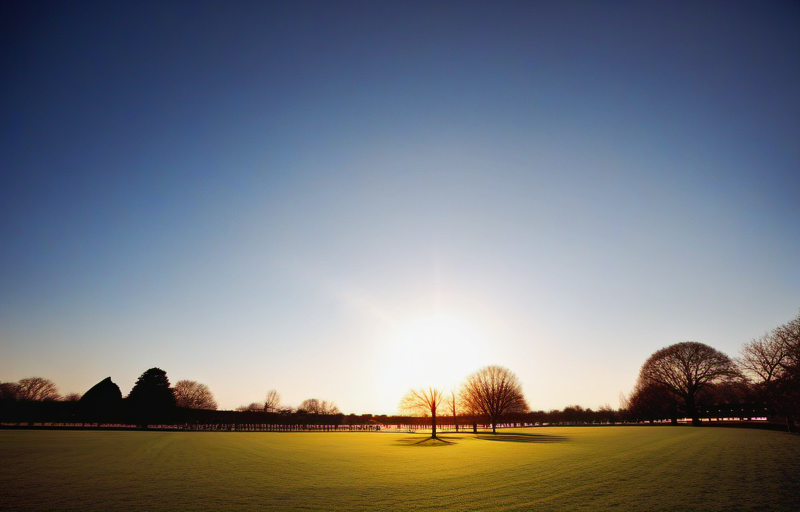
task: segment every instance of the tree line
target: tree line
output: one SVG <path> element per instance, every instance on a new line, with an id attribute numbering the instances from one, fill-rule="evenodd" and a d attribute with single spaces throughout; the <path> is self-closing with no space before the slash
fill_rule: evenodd
<path id="1" fill-rule="evenodd" d="M 502 366 L 490 365 L 470 374 L 458 390 L 447 391 L 433 387 L 411 389 L 400 402 L 399 409 L 414 414 L 419 414 L 430 417 L 432 438 L 437 438 L 437 414 L 441 416 L 449 413 L 457 430 L 459 425 L 457 418 L 459 414 L 470 418 L 475 433 L 479 422 L 490 424 L 494 434 L 498 424 L 509 414 L 527 412 L 528 406 L 523 395 L 521 382 L 513 372 Z"/>
<path id="2" fill-rule="evenodd" d="M 286 415 L 295 414 L 337 415 L 342 413 L 335 402 L 313 398 L 303 400 L 300 405 L 295 408 L 281 404 L 281 397 L 277 390 L 272 389 L 268 391 L 264 402 L 255 402 L 237 407 L 235 411 L 244 412 L 254 412 L 277 413 Z"/>
<path id="3" fill-rule="evenodd" d="M 457 429 L 485 425 L 495 431 L 500 424 L 543 424 L 652 423 L 666 421 L 675 424 L 682 418 L 689 418 L 693 425 L 700 425 L 703 418 L 748 418 L 766 417 L 771 421 L 784 423 L 789 431 L 797 431 L 796 423 L 800 415 L 800 320 L 799 316 L 745 344 L 739 357 L 733 358 L 705 344 L 693 341 L 677 343 L 656 351 L 644 362 L 633 390 L 617 410 L 604 406 L 595 411 L 572 405 L 560 411 L 531 411 L 523 395 L 521 381 L 509 369 L 494 365 L 485 367 L 469 375 L 458 388 L 447 390 L 430 387 L 410 390 L 399 403 L 399 415 L 344 415 L 334 402 L 315 398 L 305 399 L 297 408 L 284 405 L 277 390 L 268 390 L 263 401 L 240 406 L 234 411 L 217 411 L 217 402 L 207 385 L 189 380 L 181 380 L 171 386 L 165 370 L 153 367 L 143 373 L 125 398 L 109 376 L 83 394 L 72 393 L 62 396 L 53 382 L 41 377 L 24 378 L 17 382 L 0 382 L 0 422 L 13 424 L 39 422 L 132 424 L 142 426 L 159 423 L 208 424 L 220 423 L 265 424 L 352 425 L 359 421 L 366 425 L 428 425 L 436 438 L 438 424 Z"/>
<path id="4" fill-rule="evenodd" d="M 128 395 L 123 397 L 120 388 L 108 376 L 82 395 L 74 393 L 62 397 L 53 381 L 39 377 L 24 378 L 17 382 L 0 382 L 0 423 L 64 423 L 134 425 L 145 427 L 156 424 L 179 424 L 252 423 L 253 419 L 280 424 L 297 423 L 317 423 L 317 419 L 310 422 L 308 416 L 324 417 L 331 422 L 328 418 L 341 416 L 341 412 L 334 402 L 313 398 L 305 400 L 296 408 L 282 405 L 280 395 L 276 390 L 268 391 L 264 402 L 239 407 L 236 411 L 217 411 L 218 404 L 207 385 L 190 380 L 180 380 L 172 387 L 166 372 L 158 367 L 148 369 L 139 377 Z M 259 412 L 258 418 L 241 414 Z"/>
<path id="5" fill-rule="evenodd" d="M 797 431 L 796 419 L 800 417 L 800 315 L 795 319 L 744 345 L 740 357 L 734 359 L 707 345 L 693 341 L 677 343 L 656 351 L 643 364 L 633 391 L 616 412 L 605 406 L 597 413 L 577 406 L 568 407 L 561 411 L 531 413 L 522 393 L 522 387 L 516 375 L 505 367 L 488 366 L 468 376 L 459 389 L 446 391 L 432 387 L 409 390 L 400 403 L 400 410 L 429 416 L 433 438 L 437 437 L 437 418 L 443 411 L 455 419 L 459 413 L 471 418 L 474 432 L 480 418 L 491 425 L 493 433 L 499 421 L 510 418 L 537 423 L 597 423 L 598 415 L 602 422 L 653 422 L 667 420 L 676 425 L 680 418 L 690 418 L 693 426 L 701 425 L 701 417 L 750 419 L 764 416 L 773 421 L 784 421 L 789 432 Z"/>
<path id="6" fill-rule="evenodd" d="M 738 405 L 754 415 L 763 415 L 774 421 L 784 422 L 788 431 L 797 432 L 797 420 L 800 416 L 800 316 L 745 344 L 739 357 L 733 358 L 707 345 L 692 341 L 677 343 L 657 351 L 646 360 L 641 369 L 634 390 L 623 405 L 633 419 L 640 421 L 668 420 L 674 424 L 681 418 L 690 418 L 693 425 L 699 425 L 704 409 Z"/>

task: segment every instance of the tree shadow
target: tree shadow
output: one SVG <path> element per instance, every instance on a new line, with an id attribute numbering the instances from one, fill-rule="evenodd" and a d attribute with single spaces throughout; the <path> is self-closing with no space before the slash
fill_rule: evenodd
<path id="1" fill-rule="evenodd" d="M 445 446 L 457 444 L 449 437 L 438 436 L 437 438 L 428 437 L 421 439 L 418 437 L 409 437 L 400 439 L 395 442 L 396 444 L 406 446 L 421 446 L 426 447 Z"/>
<path id="2" fill-rule="evenodd" d="M 485 433 L 483 434 L 441 436 L 437 436 L 437 438 L 425 437 L 421 439 L 417 436 L 413 437 L 407 437 L 396 440 L 394 444 L 404 446 L 421 446 L 426 447 L 454 445 L 461 441 L 470 439 L 507 442 L 538 443 L 551 443 L 568 442 L 569 438 L 564 436 L 545 434 L 519 433 L 497 434 Z"/>
<path id="3" fill-rule="evenodd" d="M 511 434 L 479 434 L 475 436 L 476 439 L 483 440 L 510 442 L 522 442 L 545 443 L 565 442 L 569 440 L 567 437 L 563 436 L 543 434 L 521 433 L 515 433 Z"/>

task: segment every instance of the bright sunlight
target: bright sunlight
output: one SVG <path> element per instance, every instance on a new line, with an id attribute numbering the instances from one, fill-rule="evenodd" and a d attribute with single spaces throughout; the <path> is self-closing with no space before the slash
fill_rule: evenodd
<path id="1" fill-rule="evenodd" d="M 485 365 L 487 360 L 491 359 L 486 341 L 478 330 L 470 324 L 455 315 L 443 314 L 433 314 L 415 318 L 399 325 L 388 337 L 381 354 L 379 379 L 383 385 L 384 399 L 394 404 L 410 387 L 435 386 L 444 389 L 451 389 L 456 386 L 470 373 Z"/>

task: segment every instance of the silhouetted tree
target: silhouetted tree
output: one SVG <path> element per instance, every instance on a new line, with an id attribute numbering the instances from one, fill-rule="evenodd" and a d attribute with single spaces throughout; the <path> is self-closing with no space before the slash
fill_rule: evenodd
<path id="1" fill-rule="evenodd" d="M 786 405 L 787 424 L 794 432 L 795 428 L 795 420 L 800 417 L 800 315 L 794 319 L 776 330 L 776 335 L 785 348 L 788 355 L 781 366 L 783 370 L 779 379 L 779 392 Z"/>
<path id="2" fill-rule="evenodd" d="M 437 438 L 437 411 L 444 401 L 444 394 L 441 390 L 431 387 L 428 388 L 412 389 L 404 396 L 399 405 L 400 411 L 411 414 L 418 414 L 425 415 L 430 414 L 432 425 L 432 438 Z"/>
<path id="3" fill-rule="evenodd" d="M 658 384 L 639 380 L 630 396 L 626 400 L 625 408 L 630 420 L 638 422 L 645 421 L 652 423 L 657 420 L 669 419 L 673 425 L 678 423 L 678 408 L 677 397 L 665 386 Z"/>
<path id="4" fill-rule="evenodd" d="M 774 414 L 784 417 L 789 431 L 796 431 L 795 420 L 800 414 L 800 376 L 798 359 L 800 361 L 800 315 L 797 318 L 744 345 L 741 356 L 737 361 L 739 366 L 752 383 L 758 396 Z"/>
<path id="5" fill-rule="evenodd" d="M 325 400 L 321 400 L 314 398 L 303 400 L 303 402 L 298 406 L 297 412 L 301 413 L 329 415 L 340 414 L 340 411 L 334 402 L 329 402 Z"/>
<path id="6" fill-rule="evenodd" d="M 761 337 L 750 341 L 742 347 L 742 355 L 737 360 L 738 365 L 747 376 L 758 382 L 770 383 L 776 380 L 784 370 L 789 355 L 786 347 L 774 333 L 766 333 Z"/>
<path id="7" fill-rule="evenodd" d="M 724 380 L 710 384 L 702 389 L 697 395 L 696 402 L 701 418 L 726 418 L 734 416 L 743 417 L 752 417 L 755 410 L 757 400 L 752 386 L 743 378 Z M 759 410 L 764 410 L 762 405 Z"/>
<path id="8" fill-rule="evenodd" d="M 447 396 L 445 402 L 445 409 L 452 414 L 453 422 L 455 424 L 456 432 L 460 431 L 459 430 L 458 417 L 459 410 L 461 409 L 461 402 L 459 394 L 455 390 L 451 390 Z"/>
<path id="9" fill-rule="evenodd" d="M 696 405 L 696 399 L 699 392 L 708 385 L 727 379 L 735 378 L 740 375 L 733 362 L 727 355 L 702 343 L 692 341 L 674 344 L 656 352 L 649 357 L 640 370 L 639 383 L 643 386 L 650 384 L 663 386 L 683 402 L 686 412 L 692 419 L 692 425 L 701 425 Z"/>
<path id="10" fill-rule="evenodd" d="M 86 391 L 80 399 L 79 404 L 80 415 L 83 420 L 95 422 L 112 421 L 119 421 L 119 418 L 123 400 L 121 392 L 118 385 L 111 381 L 111 377 L 106 377 Z"/>
<path id="11" fill-rule="evenodd" d="M 175 398 L 165 371 L 159 368 L 151 368 L 144 372 L 138 379 L 127 398 L 127 402 L 143 426 L 165 419 L 168 413 L 175 408 Z"/>
<path id="12" fill-rule="evenodd" d="M 301 402 L 301 403 L 296 409 L 297 414 L 317 414 L 319 410 L 319 399 L 306 399 Z"/>
<path id="13" fill-rule="evenodd" d="M 334 401 L 329 403 L 323 400 L 323 414 L 334 415 L 341 414 L 341 411 Z"/>
<path id="14" fill-rule="evenodd" d="M 18 400 L 19 385 L 15 382 L 0 382 L 0 401 L 7 402 L 14 402 Z"/>
<path id="15" fill-rule="evenodd" d="M 727 379 L 710 384 L 703 389 L 698 395 L 698 403 L 705 405 L 734 404 L 739 404 L 753 400 L 753 390 L 747 381 L 743 378 L 735 378 L 733 379 Z"/>
<path id="16" fill-rule="evenodd" d="M 71 402 L 79 402 L 82 396 L 80 393 L 72 392 L 64 396 L 64 401 Z"/>
<path id="17" fill-rule="evenodd" d="M 507 368 L 495 365 L 490 365 L 479 370 L 468 376 L 462 387 L 461 396 L 465 403 L 471 408 L 480 412 L 489 419 L 492 425 L 492 432 L 496 434 L 496 426 L 504 414 L 515 412 L 525 412 L 528 408 L 522 390 L 522 386 L 517 376 Z"/>
<path id="18" fill-rule="evenodd" d="M 599 423 L 605 423 L 614 424 L 618 422 L 620 418 L 619 411 L 614 410 L 610 405 L 606 403 L 599 407 L 596 413 L 596 418 Z"/>
<path id="19" fill-rule="evenodd" d="M 279 412 L 281 408 L 281 397 L 277 390 L 273 389 L 268 391 L 266 397 L 263 410 L 266 412 Z"/>
<path id="20" fill-rule="evenodd" d="M 237 407 L 235 410 L 239 412 L 263 412 L 264 408 L 263 403 L 253 402 L 249 404 Z"/>
<path id="21" fill-rule="evenodd" d="M 60 396 L 56 385 L 50 380 L 39 377 L 22 378 L 18 383 L 17 392 L 17 399 L 21 401 L 50 401 L 59 400 Z"/>
<path id="22" fill-rule="evenodd" d="M 148 402 L 153 405 L 175 405 L 175 399 L 173 391 L 170 387 L 170 383 L 165 371 L 159 368 L 151 368 L 144 372 L 138 379 L 128 396 L 128 400 Z"/>
<path id="23" fill-rule="evenodd" d="M 482 413 L 475 402 L 470 401 L 466 399 L 463 393 L 463 387 L 462 389 L 462 393 L 460 393 L 460 401 L 461 407 L 465 414 L 469 416 L 472 427 L 473 433 L 478 434 L 478 420 Z"/>

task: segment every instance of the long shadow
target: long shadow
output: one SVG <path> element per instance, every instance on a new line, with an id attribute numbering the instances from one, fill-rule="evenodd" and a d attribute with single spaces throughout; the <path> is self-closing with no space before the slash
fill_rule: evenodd
<path id="1" fill-rule="evenodd" d="M 439 436 L 435 439 L 428 437 L 421 439 L 418 437 L 408 437 L 396 440 L 394 444 L 405 446 L 444 446 L 456 444 L 461 441 L 467 439 L 472 439 L 493 441 L 510 442 L 539 443 L 549 443 L 568 442 L 569 438 L 565 436 L 542 434 L 522 433 L 496 434 L 484 433 L 482 434 L 472 434 L 448 436 Z"/>
<path id="2" fill-rule="evenodd" d="M 567 437 L 563 436 L 543 434 L 519 433 L 509 434 L 479 434 L 474 437 L 477 439 L 484 440 L 510 442 L 522 442 L 545 443 L 566 442 L 570 440 Z"/>
<path id="3" fill-rule="evenodd" d="M 444 446 L 456 444 L 452 437 L 439 436 L 436 438 L 427 437 L 422 439 L 418 437 L 411 437 L 399 439 L 394 443 L 405 446 L 424 446 L 428 447 L 439 446 Z"/>

